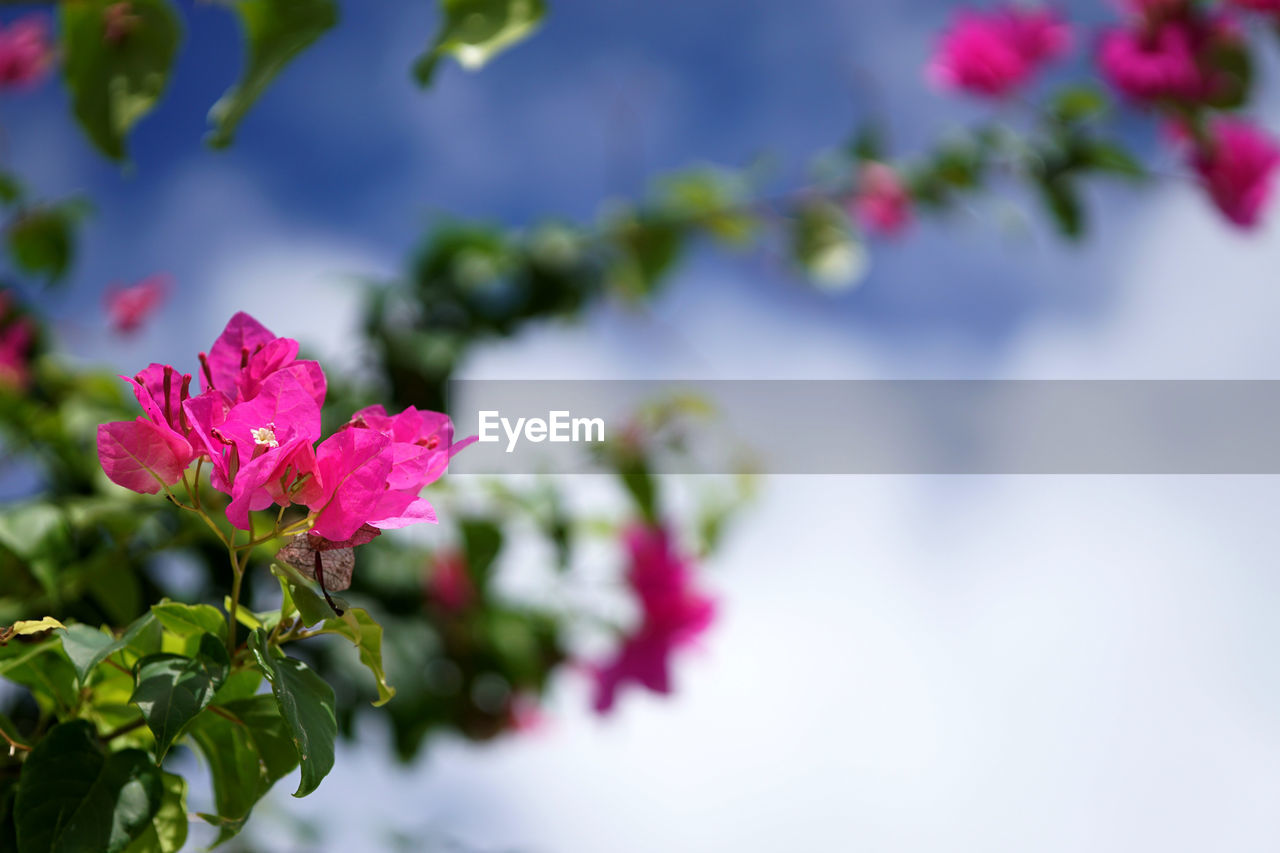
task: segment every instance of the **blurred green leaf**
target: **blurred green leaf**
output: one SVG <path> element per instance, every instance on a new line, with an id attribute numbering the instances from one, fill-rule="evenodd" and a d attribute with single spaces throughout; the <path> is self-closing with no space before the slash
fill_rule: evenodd
<path id="1" fill-rule="evenodd" d="M 60 281 L 70 269 L 75 253 L 75 228 L 83 213 L 83 207 L 73 202 L 36 206 L 18 215 L 8 226 L 7 244 L 15 266 L 21 272 L 42 278 L 51 283 Z"/>
<path id="2" fill-rule="evenodd" d="M 211 145 L 219 149 L 230 145 L 240 121 L 283 68 L 338 22 L 338 6 L 331 0 L 238 0 L 233 7 L 240 20 L 248 46 L 247 66 L 239 82 L 212 107 L 209 117 L 214 128 L 208 139 Z"/>
<path id="3" fill-rule="evenodd" d="M 1103 141 L 1090 141 L 1080 153 L 1082 167 L 1123 177 L 1138 179 L 1147 178 L 1147 172 L 1140 162 L 1120 145 Z"/>
<path id="4" fill-rule="evenodd" d="M 440 0 L 442 21 L 433 46 L 417 60 L 414 69 L 415 78 L 421 87 L 430 85 L 439 62 L 446 56 L 453 56 L 463 68 L 477 71 L 500 52 L 530 36 L 546 14 L 546 6 L 543 0 Z"/>
<path id="5" fill-rule="evenodd" d="M 1086 85 L 1070 86 L 1058 93 L 1051 101 L 1050 108 L 1052 115 L 1061 121 L 1070 123 L 1084 121 L 1097 117 L 1107 110 L 1109 103 L 1106 93 L 1097 87 Z"/>
<path id="6" fill-rule="evenodd" d="M 126 22 L 116 33 L 108 31 L 108 10 L 118 5 L 114 0 L 80 0 L 58 3 L 64 78 L 72 99 L 74 112 L 84 131 L 103 153 L 118 161 L 127 157 L 126 139 L 133 126 L 154 107 L 166 88 L 182 36 L 180 19 L 170 0 L 129 0 Z"/>
<path id="7" fill-rule="evenodd" d="M 161 807 L 165 789 L 161 772 L 146 753 L 132 748 L 104 755 L 92 724 L 79 720 L 56 725 L 33 749 L 23 767 L 15 804 L 18 849 L 24 853 L 71 853 L 75 851 L 120 853 L 147 830 Z"/>
<path id="8" fill-rule="evenodd" d="M 333 689 L 301 661 L 288 657 L 278 650 L 268 645 L 266 633 L 259 628 L 250 634 L 249 647 L 260 669 L 270 683 L 281 714 L 290 732 L 301 766 L 301 780 L 294 797 L 303 797 L 315 790 L 334 765 L 334 743 L 337 732 Z"/>
<path id="9" fill-rule="evenodd" d="M 1084 229 L 1084 211 L 1075 184 L 1065 175 L 1043 177 L 1037 184 L 1046 208 L 1059 231 L 1064 237 L 1074 240 L 1082 236 Z"/>
<path id="10" fill-rule="evenodd" d="M 140 660 L 136 666 L 137 684 L 130 701 L 139 708 L 156 738 L 157 763 L 161 760 L 187 724 L 209 704 L 217 690 L 227 678 L 230 663 L 223 640 L 216 635 L 206 633 L 201 636 L 198 654 L 194 657 L 166 654 L 151 655 Z"/>

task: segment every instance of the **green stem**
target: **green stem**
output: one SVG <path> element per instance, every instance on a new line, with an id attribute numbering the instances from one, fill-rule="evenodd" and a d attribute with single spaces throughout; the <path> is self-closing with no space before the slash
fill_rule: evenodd
<path id="1" fill-rule="evenodd" d="M 236 650 L 237 618 L 238 605 L 248 554 L 246 553 L 244 562 L 240 560 L 234 545 L 234 534 L 227 543 L 229 556 L 233 572 L 233 581 L 228 612 L 228 624 L 227 647 L 229 658 L 234 659 Z"/>

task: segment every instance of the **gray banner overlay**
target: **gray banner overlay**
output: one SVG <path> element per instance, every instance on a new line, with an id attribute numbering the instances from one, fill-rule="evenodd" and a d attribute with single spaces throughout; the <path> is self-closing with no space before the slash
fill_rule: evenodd
<path id="1" fill-rule="evenodd" d="M 450 474 L 541 473 L 600 473 L 610 469 L 600 462 L 599 432 L 610 445 L 626 439 L 640 409 L 677 397 L 703 399 L 715 414 L 688 424 L 685 452 L 656 454 L 652 463 L 655 473 L 733 473 L 745 465 L 762 474 L 1280 474 L 1280 381 L 504 381 L 476 380 L 451 383 L 449 405 L 459 436 L 482 434 L 487 437 L 453 459 Z"/>

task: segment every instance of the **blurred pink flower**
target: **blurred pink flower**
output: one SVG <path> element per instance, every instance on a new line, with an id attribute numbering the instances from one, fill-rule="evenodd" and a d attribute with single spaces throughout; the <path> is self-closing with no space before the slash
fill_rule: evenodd
<path id="1" fill-rule="evenodd" d="M 868 231 L 888 236 L 898 234 L 909 225 L 912 219 L 912 200 L 909 190 L 899 174 L 894 168 L 880 162 L 868 162 L 862 166 L 852 206 L 857 219 Z"/>
<path id="2" fill-rule="evenodd" d="M 438 552 L 432 561 L 426 581 L 426 591 L 429 598 L 446 611 L 456 613 L 466 609 L 474 599 L 475 592 L 468 573 L 466 559 L 462 554 L 452 551 Z"/>
<path id="3" fill-rule="evenodd" d="M 29 15 L 15 21 L 7 27 L 0 27 L 0 89 L 34 86 L 45 77 L 53 62 L 53 48 L 50 41 L 46 21 L 37 15 Z"/>
<path id="4" fill-rule="evenodd" d="M 10 316 L 11 297 L 7 291 L 0 290 L 0 386 L 23 391 L 30 381 L 29 366 L 30 349 L 34 340 L 34 330 L 28 318 L 17 316 Z"/>
<path id="5" fill-rule="evenodd" d="M 1183 16 L 1162 21 L 1154 25 L 1114 28 L 1103 33 L 1097 56 L 1100 71 L 1116 90 L 1136 100 L 1146 102 L 1167 99 L 1189 102 L 1202 102 L 1219 94 L 1234 82 L 1215 63 L 1223 49 L 1238 46 L 1242 38 L 1230 19 Z"/>
<path id="6" fill-rule="evenodd" d="M 1230 222 L 1242 228 L 1252 228 L 1258 224 L 1271 192 L 1275 169 L 1280 162 L 1280 149 L 1275 141 L 1257 126 L 1239 119 L 1221 118 L 1210 124 L 1208 143 L 1197 146 L 1192 156 L 1192 165 L 1215 204 Z"/>
<path id="7" fill-rule="evenodd" d="M 942 88 L 960 90 L 991 97 L 1005 96 L 1034 76 L 1045 64 L 1065 54 L 1070 48 L 1072 38 L 1071 27 L 1050 10 L 1032 10 L 1008 7 L 985 13 L 965 9 L 959 13 L 948 30 L 942 35 L 939 46 L 927 68 L 927 77 Z"/>
<path id="8" fill-rule="evenodd" d="M 640 625 L 635 632 L 625 639 L 610 662 L 591 669 L 596 681 L 595 710 L 602 714 L 611 711 L 619 688 L 630 681 L 660 694 L 671 693 L 669 658 L 677 650 L 688 645 L 709 627 L 715 616 L 715 602 L 695 589 L 692 566 L 674 550 L 669 533 L 664 527 L 633 527 L 625 536 L 632 560 L 626 580 L 638 599 L 642 613 Z"/>
<path id="9" fill-rule="evenodd" d="M 126 287 L 113 285 L 108 288 L 104 299 L 112 329 L 121 334 L 131 334 L 137 331 L 161 305 L 167 297 L 171 287 L 171 279 L 165 274 L 156 274 L 148 277 L 134 285 Z"/>
<path id="10" fill-rule="evenodd" d="M 1255 11 L 1273 13 L 1280 13 L 1280 0 L 1225 0 L 1228 4 L 1244 9 Z"/>

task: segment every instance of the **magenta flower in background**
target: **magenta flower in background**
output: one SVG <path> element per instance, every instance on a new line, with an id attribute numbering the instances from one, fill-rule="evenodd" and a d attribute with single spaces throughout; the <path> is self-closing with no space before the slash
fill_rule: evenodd
<path id="1" fill-rule="evenodd" d="M 1215 204 L 1230 222 L 1242 228 L 1252 228 L 1258 224 L 1271 192 L 1276 168 L 1280 161 L 1280 146 L 1260 128 L 1246 121 L 1233 118 L 1220 118 L 1210 124 L 1208 141 L 1194 148 L 1191 160 L 1193 167 Z"/>
<path id="2" fill-rule="evenodd" d="M 35 337 L 33 328 L 28 318 L 11 315 L 11 297 L 7 291 L 0 290 L 0 386 L 23 391 L 30 381 L 29 364 L 30 351 Z"/>
<path id="3" fill-rule="evenodd" d="M 451 551 L 437 553 L 431 563 L 426 579 L 426 593 L 428 598 L 447 612 L 455 613 L 465 610 L 474 601 L 475 591 L 468 573 L 466 559 L 462 554 Z"/>
<path id="4" fill-rule="evenodd" d="M 104 471 L 113 482 L 138 492 L 154 493 L 177 482 L 197 457 L 210 464 L 210 485 L 232 497 L 225 514 L 236 528 L 251 529 L 249 513 L 273 506 L 305 505 L 316 541 L 364 543 L 379 531 L 435 519 L 434 510 L 418 493 L 443 472 L 451 455 L 474 439 L 452 443 L 452 425 L 446 416 L 411 408 L 393 417 L 380 408 L 365 410 L 361 425 L 349 424 L 317 446 L 321 433 L 321 410 L 328 384 L 317 362 L 298 359 L 298 341 L 277 337 L 248 314 L 235 314 L 208 353 L 200 353 L 202 392 L 191 397 L 191 375 L 155 363 L 129 380 L 145 416 L 134 421 L 103 424 L 98 429 L 99 455 Z"/>
<path id="5" fill-rule="evenodd" d="M 1226 0 L 1227 4 L 1246 10 L 1271 13 L 1280 13 L 1280 0 Z"/>
<path id="6" fill-rule="evenodd" d="M 1232 84 L 1214 64 L 1215 53 L 1239 43 L 1240 35 L 1227 20 L 1186 17 L 1166 20 L 1157 25 L 1116 28 L 1103 33 L 1098 52 L 1098 65 L 1104 77 L 1120 92 L 1136 100 L 1146 102 L 1167 99 L 1196 103 L 1213 97 Z"/>
<path id="7" fill-rule="evenodd" d="M 854 215 L 864 228 L 871 232 L 892 237 L 904 230 L 912 221 L 912 197 L 901 175 L 893 168 L 883 163 L 869 162 L 862 166 L 852 205 Z"/>
<path id="8" fill-rule="evenodd" d="M 104 298 L 111 327 L 120 334 L 131 334 L 137 331 L 165 301 L 171 289 L 171 278 L 163 273 L 147 277 L 134 285 L 126 287 L 112 286 L 108 288 Z"/>
<path id="9" fill-rule="evenodd" d="M 1071 27 L 1050 10 L 1033 10 L 1008 7 L 989 12 L 961 11 L 941 39 L 939 46 L 927 68 L 928 78 L 942 88 L 965 91 L 987 97 L 1003 97 L 1027 82 L 1049 62 L 1062 56 L 1070 49 L 1072 38 Z"/>
<path id="10" fill-rule="evenodd" d="M 6 27 L 0 27 L 0 89 L 33 86 L 43 80 L 53 63 L 54 52 L 44 17 L 29 15 L 15 21 Z"/>
<path id="11" fill-rule="evenodd" d="M 669 659 L 674 652 L 688 645 L 709 627 L 715 616 L 715 602 L 695 589 L 692 565 L 675 551 L 669 532 L 664 527 L 634 527 L 624 535 L 631 559 L 626 581 L 640 604 L 642 616 L 638 628 L 625 639 L 611 662 L 591 668 L 597 685 L 593 707 L 599 713 L 608 713 L 614 706 L 618 690 L 627 683 L 635 683 L 661 695 L 671 693 Z"/>

